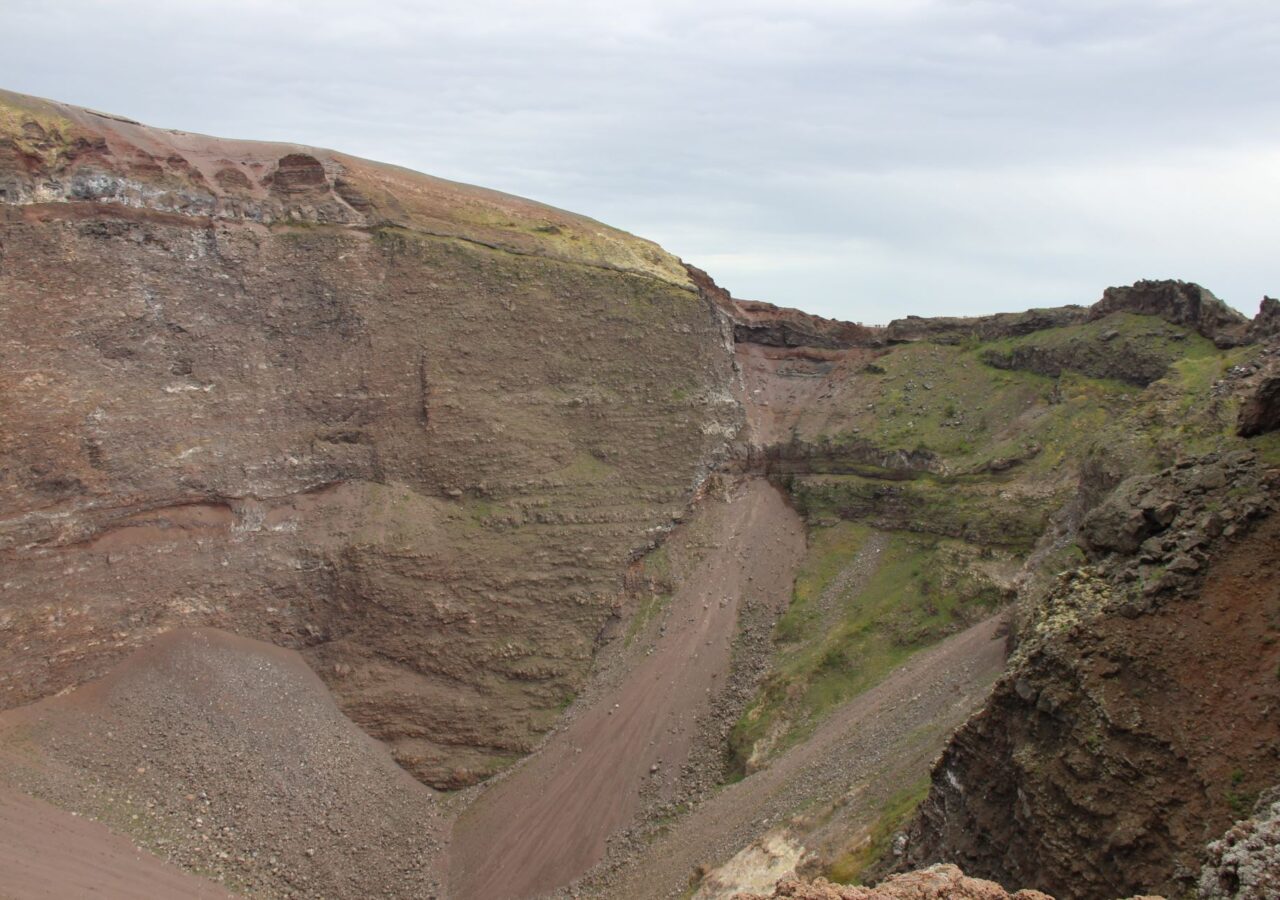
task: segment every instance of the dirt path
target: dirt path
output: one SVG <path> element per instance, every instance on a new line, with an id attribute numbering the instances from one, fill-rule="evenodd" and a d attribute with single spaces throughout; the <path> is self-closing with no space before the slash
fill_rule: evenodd
<path id="1" fill-rule="evenodd" d="M 601 896 L 639 898 L 678 896 L 688 888 L 691 874 L 701 865 L 719 865 L 790 817 L 836 801 L 838 823 L 828 822 L 831 830 L 846 833 L 872 822 L 884 797 L 924 776 L 946 737 L 979 705 L 1004 665 L 1004 642 L 1000 635 L 1001 617 L 993 617 L 913 657 L 877 686 L 846 704 L 816 731 L 811 739 L 788 752 L 772 765 L 727 788 L 679 822 L 623 870 L 596 879 L 587 887 Z M 817 833 L 800 837 L 809 847 L 823 837 Z"/>
<path id="2" fill-rule="evenodd" d="M 689 756 L 699 717 L 706 715 L 730 668 L 730 649 L 742 603 L 767 602 L 781 610 L 789 598 L 795 570 L 804 552 L 804 527 L 780 494 L 761 479 L 739 485 L 728 501 L 709 501 L 700 514 L 710 516 L 714 544 L 697 573 L 683 584 L 670 601 L 665 626 L 653 649 L 618 687 L 602 694 L 525 764 L 480 796 L 456 823 L 450 852 L 449 895 L 459 900 L 533 897 L 569 882 L 603 858 L 611 834 L 628 825 L 651 798 L 670 799 L 678 785 L 680 769 Z"/>
<path id="3" fill-rule="evenodd" d="M 89 896 L 106 900 L 135 900 L 142 897 L 171 898 L 175 900 L 229 900 L 233 895 L 215 883 L 187 873 L 134 846 L 128 839 L 109 830 L 106 826 L 69 813 L 0 784 L 0 900 L 59 900 Z"/>

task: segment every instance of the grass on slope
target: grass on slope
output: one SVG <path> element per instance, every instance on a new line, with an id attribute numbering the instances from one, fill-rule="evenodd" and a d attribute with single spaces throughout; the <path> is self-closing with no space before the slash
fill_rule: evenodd
<path id="1" fill-rule="evenodd" d="M 853 884 L 858 883 L 865 872 L 888 854 L 894 834 L 903 827 L 927 794 L 931 784 L 930 776 L 925 776 L 912 784 L 895 791 L 881 806 L 876 820 L 866 835 L 852 847 L 835 859 L 826 872 L 826 877 L 835 883 Z"/>
<path id="2" fill-rule="evenodd" d="M 1104 439 L 1143 457 L 1166 454 L 1179 442 L 1195 441 L 1194 451 L 1217 449 L 1230 442 L 1236 411 L 1232 401 L 1212 402 L 1209 389 L 1231 366 L 1249 357 L 1257 348 L 1222 351 L 1200 335 L 1150 316 L 1117 314 L 1098 321 L 994 341 L 949 345 L 920 342 L 893 347 L 876 359 L 876 366 L 849 376 L 832 402 L 803 418 L 797 431 L 806 441 L 837 443 L 861 438 L 885 449 L 928 450 L 942 457 L 953 472 L 975 471 L 993 459 L 1026 457 L 1031 446 L 1041 451 L 1025 463 L 1032 474 L 1045 474 L 1080 456 L 1089 445 Z M 1137 355 L 1166 367 L 1164 377 L 1145 389 L 1099 373 L 1110 369 L 1090 363 L 1105 356 L 1125 358 Z M 1031 346 L 1071 363 L 1057 376 L 1019 369 L 994 368 L 986 360 Z M 1136 431 L 1146 432 L 1147 441 L 1133 441 Z"/>
<path id="3" fill-rule="evenodd" d="M 832 401 L 801 422 L 798 435 L 815 446 L 834 448 L 868 441 L 885 450 L 927 451 L 940 458 L 946 474 L 922 473 L 904 481 L 902 473 L 869 471 L 841 475 L 814 473 L 795 476 L 788 484 L 801 510 L 812 520 L 834 517 L 871 522 L 883 528 L 931 533 L 1002 547 L 1028 549 L 1041 534 L 1049 518 L 1076 490 L 1079 461 L 1100 452 L 1115 472 L 1153 471 L 1183 456 L 1245 446 L 1234 434 L 1238 402 L 1226 392 L 1215 398 L 1212 386 L 1257 348 L 1222 351 L 1198 335 L 1151 317 L 1120 314 L 1095 322 L 997 341 L 950 345 L 919 343 L 894 347 L 834 388 Z M 1091 348 L 1122 357 L 1140 347 L 1148 359 L 1158 359 L 1165 375 L 1144 389 L 1121 380 L 1065 370 L 1056 376 L 991 367 L 983 358 L 1018 347 L 1037 347 L 1071 360 L 1071 348 Z M 1280 454 L 1280 440 L 1256 439 L 1249 443 L 1265 454 Z M 1099 360 L 1082 356 L 1084 369 Z"/>
<path id="4" fill-rule="evenodd" d="M 991 478 L 940 478 L 928 475 L 905 481 L 889 481 L 861 475 L 822 475 L 791 479 L 790 490 L 799 510 L 812 521 L 835 517 L 850 520 L 862 520 L 888 530 L 912 531 L 960 539 L 983 545 L 1028 550 L 1044 530 L 1050 509 L 1062 501 L 1051 494 L 1017 497 L 1018 485 Z"/>
<path id="5" fill-rule="evenodd" d="M 1067 372 L 1057 378 L 1031 372 L 998 370 L 980 360 L 980 348 L 937 347 L 907 347 L 883 358 L 888 383 L 872 388 L 870 408 L 860 413 L 855 428 L 880 447 L 929 450 L 943 457 L 955 471 L 974 470 L 995 459 L 1028 457 L 1036 446 L 1045 457 L 1035 457 L 1034 467 L 1042 471 L 1053 467 L 1108 419 L 1129 409 L 1140 389 L 1122 382 Z M 928 375 L 908 375 L 916 367 Z"/>
<path id="6" fill-rule="evenodd" d="M 993 610 L 1004 598 L 1000 590 L 973 565 L 982 551 L 962 542 L 895 533 L 886 535 L 881 552 L 856 563 L 871 568 L 862 591 L 848 587 L 831 598 L 830 609 L 824 607 L 823 597 L 875 531 L 865 525 L 843 522 L 811 531 L 809 549 L 796 580 L 791 606 L 776 626 L 774 665 L 755 700 L 736 725 L 730 739 L 735 773 L 741 774 L 778 752 L 806 738 L 833 708 L 875 685 L 906 658 Z"/>
<path id="7" fill-rule="evenodd" d="M 851 435 L 860 436 L 883 448 L 928 449 L 949 459 L 977 461 L 1028 408 L 1042 402 L 1052 389 L 1051 379 L 1026 373 L 1000 371 L 984 364 L 973 351 L 954 346 L 914 344 L 894 348 L 876 361 L 881 373 L 857 375 L 850 385 L 849 396 L 834 420 L 803 424 L 801 430 L 832 434 L 833 439 Z"/>
<path id="8" fill-rule="evenodd" d="M 1216 353 L 1213 343 L 1192 330 L 1168 323 L 1156 317 L 1125 313 L 1116 313 L 1095 321 L 986 342 L 978 353 L 983 361 L 1001 368 L 1023 369 L 1053 376 L 1066 371 L 1138 385 L 1145 385 L 1161 377 L 1175 361 L 1188 357 L 1203 357 Z"/>
<path id="9" fill-rule="evenodd" d="M 1056 511 L 1076 492 L 1078 465 L 1089 453 L 1102 451 L 1126 472 L 1153 470 L 1181 455 L 1237 446 L 1234 400 L 1212 397 L 1212 385 L 1254 350 L 1221 351 L 1199 336 L 1151 317 L 1120 315 L 1096 322 L 1001 341 L 953 346 L 918 343 L 892 348 L 836 390 L 837 399 L 799 429 L 815 445 L 868 440 L 885 449 L 929 450 L 943 458 L 948 473 L 811 474 L 789 477 L 788 488 L 811 525 L 842 519 L 835 527 L 812 527 L 809 553 L 796 583 L 791 607 L 777 625 L 773 669 L 731 736 L 732 761 L 743 772 L 808 734 L 832 707 L 876 683 L 911 654 L 998 604 L 1003 596 L 984 572 L 983 556 L 1012 560 L 1030 549 Z M 1164 377 L 1144 389 L 1122 380 L 1067 370 L 1056 376 L 991 367 L 982 358 L 991 349 L 1025 344 L 1057 350 L 1097 345 L 1109 348 L 1145 342 L 1143 351 L 1166 367 Z M 891 531 L 876 571 L 858 596 L 840 596 L 834 617 L 817 603 L 875 528 Z"/>

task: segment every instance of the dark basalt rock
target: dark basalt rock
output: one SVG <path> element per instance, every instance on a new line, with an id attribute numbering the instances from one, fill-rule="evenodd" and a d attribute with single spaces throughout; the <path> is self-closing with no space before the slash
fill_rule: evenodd
<path id="1" fill-rule="evenodd" d="M 1221 301 L 1208 290 L 1194 283 L 1172 280 L 1141 280 L 1130 286 L 1108 288 L 1101 299 L 1090 308 L 1089 319 L 1096 320 L 1116 312 L 1126 312 L 1160 317 L 1172 323 L 1189 327 L 1211 340 L 1229 345 L 1242 342 L 1249 320 L 1244 316 Z"/>
<path id="2" fill-rule="evenodd" d="M 1280 336 L 1280 300 L 1268 297 L 1264 297 L 1261 303 L 1259 312 L 1249 327 L 1247 336 L 1254 341 L 1263 341 L 1272 337 Z"/>
<path id="3" fill-rule="evenodd" d="M 1207 844 L 1240 818 L 1242 799 L 1274 784 L 1280 725 L 1271 712 L 1280 701 L 1272 623 L 1280 610 L 1280 471 L 1267 469 L 1247 450 L 1183 460 L 1157 474 L 1127 479 L 1085 518 L 1079 537 L 1092 562 L 1061 574 L 1045 591 L 1024 596 L 1016 656 L 984 707 L 956 733 L 934 769 L 932 788 L 904 837 L 898 865 L 906 870 L 937 862 L 954 862 L 975 876 L 1038 888 L 1066 900 L 1148 893 L 1190 896 Z M 1219 869 L 1236 870 L 1219 847 Z"/>
<path id="4" fill-rule="evenodd" d="M 1280 366 L 1273 364 L 1269 373 L 1261 379 L 1251 395 L 1245 400 L 1240 409 L 1236 433 L 1243 437 L 1252 437 L 1280 429 Z"/>
<path id="5" fill-rule="evenodd" d="M 1088 314 L 1085 308 L 1075 305 L 1056 308 L 1035 309 L 1017 313 L 1003 313 L 978 317 L 930 317 L 910 316 L 892 321 L 883 329 L 887 343 L 901 343 L 923 340 L 946 344 L 955 344 L 967 339 L 992 340 L 1009 337 L 1017 337 L 1048 329 L 1080 324 L 1087 320 Z"/>

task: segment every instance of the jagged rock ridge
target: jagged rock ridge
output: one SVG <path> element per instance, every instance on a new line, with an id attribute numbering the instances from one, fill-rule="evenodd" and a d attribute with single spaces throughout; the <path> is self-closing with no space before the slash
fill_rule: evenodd
<path id="1" fill-rule="evenodd" d="M 902 862 L 904 866 L 945 858 L 987 878 L 1036 886 L 1060 897 L 1095 897 L 1151 890 L 1178 896 L 1194 888 L 1206 844 L 1247 810 L 1246 799 L 1275 783 L 1280 731 L 1271 712 L 1280 701 L 1275 633 L 1279 623 L 1280 470 L 1264 468 L 1247 450 L 1186 461 L 1157 474 L 1127 479 L 1083 519 L 1079 538 L 1091 557 L 1087 565 L 1064 573 L 1043 592 L 1026 595 L 1014 662 L 983 710 L 958 732 L 935 769 L 932 789 L 910 831 Z"/>
<path id="2" fill-rule="evenodd" d="M 658 247 L 573 214 L 313 148 L 226 141 L 158 129 L 76 108 L 0 94 L 0 322 L 6 335 L 4 469 L 0 473 L 1 652 L 0 705 L 14 707 L 100 675 L 132 649 L 173 627 L 213 625 L 301 650 L 348 714 L 421 780 L 445 788 L 477 782 L 532 750 L 585 683 L 594 659 L 679 590 L 658 547 L 715 478 L 774 481 L 809 528 L 792 609 L 774 611 L 773 656 L 714 703 L 739 721 L 700 723 L 701 761 L 665 784 L 660 820 L 718 776 L 760 771 L 829 709 L 884 674 L 859 667 L 902 657 L 988 617 L 1026 581 L 1017 667 L 948 752 L 965 766 L 940 769 L 907 857 L 963 858 L 976 872 L 1057 889 L 1063 897 L 1194 880 L 1195 852 L 1231 822 L 1215 791 L 1258 789 L 1269 732 L 1252 718 L 1239 729 L 1240 774 L 1198 746 L 1170 764 L 1165 731 L 1222 724 L 1188 700 L 1187 718 L 1147 699 L 1179 653 L 1203 652 L 1205 672 L 1238 674 L 1214 627 L 1267 611 L 1239 603 L 1243 556 L 1274 547 L 1267 466 L 1276 462 L 1273 355 L 1274 301 L 1251 324 L 1194 284 L 1149 281 L 1107 291 L 1095 306 L 866 327 L 735 299 Z M 820 850 L 831 865 L 862 852 L 828 833 Z M 1142 750 L 1143 805 L 1131 816 L 1133 747 Z M 889 596 L 896 602 L 871 623 L 857 619 L 859 603 Z M 1075 573 L 1052 589 L 1035 581 L 1053 563 Z M 947 773 L 991 793 L 947 795 Z M 1259 680 L 1233 678 L 1231 690 L 1271 690 Z M 1169 771 L 1205 794 L 1187 802 Z M 1214 590 L 1204 574 L 1225 571 L 1230 589 Z M 1071 555 L 1077 538 L 1092 555 L 1087 568 Z M 1069 850 L 1044 855 L 1032 833 Z M 1179 603 L 1197 611 L 1184 629 Z"/>

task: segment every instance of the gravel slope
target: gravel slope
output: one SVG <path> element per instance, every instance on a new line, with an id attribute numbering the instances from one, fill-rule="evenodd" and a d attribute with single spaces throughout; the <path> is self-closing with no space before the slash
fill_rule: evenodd
<path id="1" fill-rule="evenodd" d="M 221 886 L 187 873 L 136 847 L 126 838 L 97 823 L 78 817 L 0 784 L 0 899 L 5 900 L 54 900 L 89 896 L 103 900 L 135 900 L 139 897 L 162 897 L 174 900 L 229 900 L 232 896 Z"/>
<path id="2" fill-rule="evenodd" d="M 647 802 L 671 801 L 682 788 L 681 772 L 695 747 L 702 720 L 715 713 L 714 700 L 728 682 L 739 608 L 746 603 L 769 603 L 780 610 L 790 596 L 793 574 L 805 549 L 802 524 L 777 490 L 758 478 L 737 486 L 728 501 L 709 500 L 699 514 L 710 519 L 702 525 L 716 538 L 701 566 L 678 590 L 667 607 L 665 624 L 652 648 L 616 688 L 602 691 L 533 757 L 478 798 L 456 823 L 450 857 L 450 897 L 492 900 L 534 896 L 571 881 L 603 857 L 611 838 L 639 817 Z"/>
<path id="3" fill-rule="evenodd" d="M 1004 664 L 1003 619 L 997 615 L 913 657 L 880 684 L 849 702 L 824 723 L 807 742 L 798 745 L 768 767 L 722 790 L 715 798 L 671 825 L 668 831 L 615 873 L 599 873 L 583 886 L 597 896 L 638 898 L 678 896 L 687 889 L 696 870 L 721 863 L 776 826 L 799 826 L 801 842 L 812 848 L 871 823 L 884 797 L 925 775 L 948 734 L 979 706 Z M 790 818 L 804 812 L 809 821 L 792 822 Z"/>
<path id="4" fill-rule="evenodd" d="M 420 898 L 439 892 L 433 862 L 440 848 L 435 794 L 397 766 L 386 747 L 363 733 L 339 711 L 330 693 L 297 653 L 211 629 L 171 631 L 125 661 L 107 677 L 60 696 L 0 715 L 0 778 L 82 816 L 92 816 L 156 854 L 189 869 L 209 872 L 232 888 L 261 897 Z M 113 857 L 99 871 L 106 882 L 121 860 Z M 136 886 L 135 896 L 166 896 Z"/>

